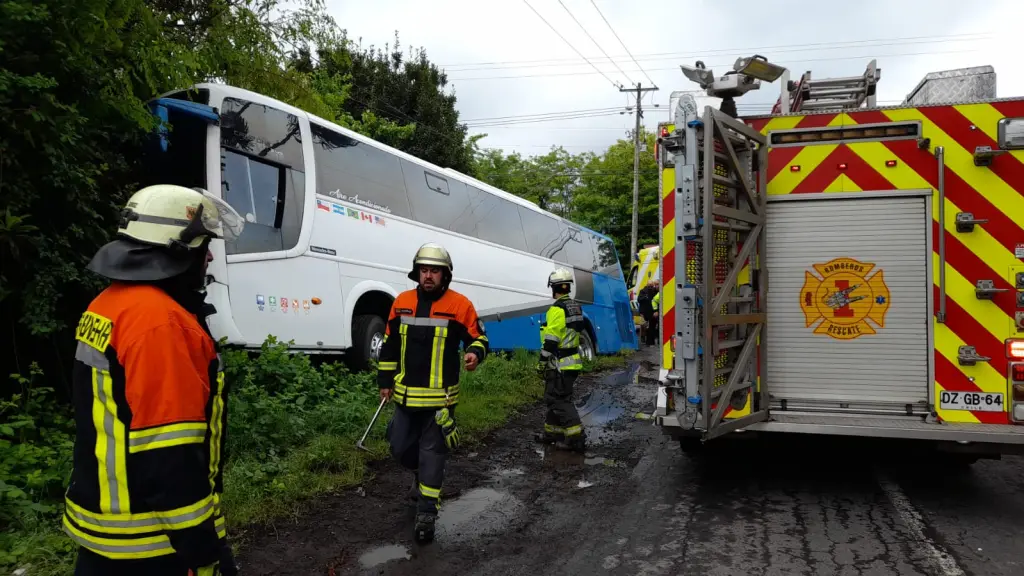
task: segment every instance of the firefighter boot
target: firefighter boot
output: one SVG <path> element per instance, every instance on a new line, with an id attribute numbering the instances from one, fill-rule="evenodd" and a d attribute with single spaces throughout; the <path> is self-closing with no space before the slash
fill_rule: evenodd
<path id="1" fill-rule="evenodd" d="M 419 513 L 416 517 L 416 521 L 414 529 L 415 540 L 419 543 L 424 544 L 432 542 L 434 538 L 436 516 L 424 513 Z"/>
<path id="2" fill-rule="evenodd" d="M 561 440 L 561 436 L 552 432 L 544 431 L 545 432 L 535 433 L 534 436 L 534 441 L 539 443 L 546 444 L 554 444 Z"/>
<path id="3" fill-rule="evenodd" d="M 569 449 L 576 452 L 580 453 L 584 453 L 586 444 L 585 439 L 583 434 L 578 434 L 578 435 L 567 437 L 566 443 Z"/>

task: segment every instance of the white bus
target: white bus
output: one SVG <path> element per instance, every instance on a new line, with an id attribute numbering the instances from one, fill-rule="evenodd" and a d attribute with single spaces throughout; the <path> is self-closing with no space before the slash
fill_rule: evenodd
<path id="1" fill-rule="evenodd" d="M 455 171 L 436 166 L 269 97 L 222 84 L 199 84 L 188 90 L 165 95 L 149 103 L 154 114 L 166 121 L 146 158 L 148 183 L 171 183 L 217 191 L 247 220 L 243 235 L 232 243 L 214 241 L 207 298 L 219 311 L 209 319 L 212 332 L 232 345 L 256 349 L 270 336 L 293 342 L 292 349 L 309 353 L 346 353 L 352 365 L 364 369 L 379 350 L 390 305 L 398 293 L 416 286 L 407 277 L 415 250 L 426 241 L 440 242 L 454 259 L 453 288 L 469 297 L 484 320 L 492 349 L 540 349 L 539 322 L 552 301 L 545 280 L 558 265 L 575 271 L 575 297 L 584 304 L 588 330 L 580 342 L 586 356 L 638 347 L 625 283 L 612 239 L 541 210 L 534 204 Z"/>

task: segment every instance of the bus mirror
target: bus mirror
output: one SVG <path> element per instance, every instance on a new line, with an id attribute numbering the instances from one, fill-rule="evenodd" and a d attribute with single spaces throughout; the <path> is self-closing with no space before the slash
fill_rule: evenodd
<path id="1" fill-rule="evenodd" d="M 157 133 L 159 141 L 160 150 L 165 153 L 168 149 L 167 127 L 169 116 L 168 109 L 165 105 L 157 103 L 153 109 L 153 114 L 156 116 L 160 123 L 157 129 Z"/>

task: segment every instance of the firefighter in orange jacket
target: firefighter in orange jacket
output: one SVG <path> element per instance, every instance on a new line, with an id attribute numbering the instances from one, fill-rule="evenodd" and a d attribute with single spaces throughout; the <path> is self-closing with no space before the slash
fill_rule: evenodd
<path id="1" fill-rule="evenodd" d="M 468 371 L 475 370 L 488 354 L 489 346 L 483 325 L 469 299 L 449 288 L 453 267 L 449 254 L 442 246 L 428 242 L 416 252 L 409 278 L 418 283 L 418 288 L 400 293 L 392 305 L 378 362 L 378 381 L 381 398 L 394 401 L 396 408 L 386 430 L 392 454 L 405 468 L 414 471 L 414 485 L 418 495 L 415 536 L 420 543 L 430 542 L 434 536 L 434 525 L 440 503 L 440 494 L 448 455 L 459 444 L 459 433 L 453 417 L 459 394 L 460 365 L 458 356 L 459 344 L 465 345 L 464 365 Z"/>
<path id="2" fill-rule="evenodd" d="M 205 319 L 213 308 L 203 302 L 207 267 L 212 256 L 207 248 L 212 238 L 234 239 L 241 231 L 244 221 L 227 204 L 203 191 L 170 185 L 147 186 L 133 195 L 122 212 L 117 238 L 97 251 L 87 269 L 114 281 L 90 305 L 79 321 L 72 387 L 76 424 L 73 473 L 67 490 L 63 529 L 80 546 L 75 575 L 236 575 L 220 508 L 227 391 L 219 355 Z"/>

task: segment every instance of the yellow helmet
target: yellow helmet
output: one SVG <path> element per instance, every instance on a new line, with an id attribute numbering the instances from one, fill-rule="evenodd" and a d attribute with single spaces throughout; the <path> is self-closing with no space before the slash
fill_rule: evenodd
<path id="1" fill-rule="evenodd" d="M 419 281 L 417 267 L 422 265 L 431 266 L 437 266 L 447 269 L 449 277 L 453 270 L 453 266 L 452 261 L 448 252 L 444 247 L 436 243 L 426 243 L 419 248 L 416 253 L 413 260 L 413 268 L 407 277 L 414 281 Z"/>
<path id="2" fill-rule="evenodd" d="M 574 281 L 574 276 L 572 271 L 566 268 L 558 268 L 549 274 L 547 286 L 550 287 L 559 284 L 572 284 Z"/>
<path id="3" fill-rule="evenodd" d="M 191 249 L 200 247 L 206 238 L 221 238 L 227 241 L 237 239 L 244 226 L 244 220 L 229 204 L 199 188 L 192 189 L 175 185 L 154 185 L 142 189 L 133 194 L 122 212 L 118 231 L 119 235 L 143 244 L 168 247 L 181 246 Z"/>

